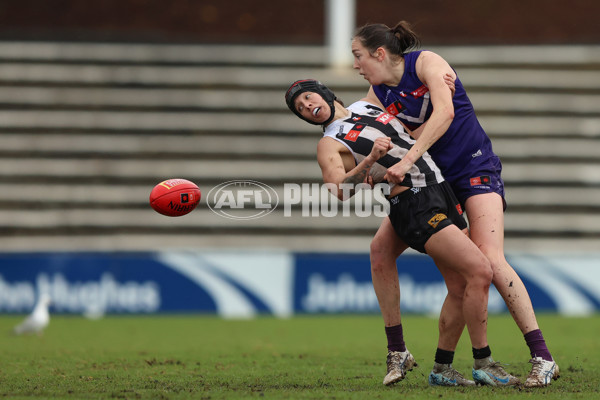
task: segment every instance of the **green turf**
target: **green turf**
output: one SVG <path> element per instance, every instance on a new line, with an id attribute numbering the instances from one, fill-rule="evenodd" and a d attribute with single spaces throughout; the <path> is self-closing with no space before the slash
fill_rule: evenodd
<path id="1" fill-rule="evenodd" d="M 22 317 L 0 315 L 0 330 L 7 333 L 0 342 L 0 396 L 13 398 L 124 399 L 225 399 L 248 398 L 291 399 L 439 399 L 519 398 L 532 398 L 544 395 L 546 399 L 600 399 L 600 316 L 585 318 L 567 318 L 544 314 L 538 318 L 550 347 L 561 368 L 562 377 L 546 389 L 526 389 L 480 387 L 472 388 L 430 388 L 427 384 L 427 376 L 432 365 L 437 339 L 437 320 L 416 316 L 404 316 L 405 337 L 420 366 L 411 372 L 405 380 L 393 387 L 384 387 L 381 383 L 385 370 L 386 341 L 380 316 L 334 316 L 300 317 L 282 320 L 267 317 L 244 321 L 228 321 L 205 316 L 111 317 L 99 320 L 54 316 L 44 336 L 11 336 L 8 332 Z M 509 316 L 492 316 L 489 325 L 489 338 L 494 358 L 508 365 L 508 371 L 522 377 L 529 371 L 529 355 L 522 336 Z M 470 374 L 471 352 L 465 333 L 460 342 L 454 365 L 465 374 Z"/>

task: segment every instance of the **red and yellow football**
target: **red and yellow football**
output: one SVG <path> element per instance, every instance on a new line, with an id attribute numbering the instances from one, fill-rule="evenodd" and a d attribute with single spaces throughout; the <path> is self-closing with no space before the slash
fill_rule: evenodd
<path id="1" fill-rule="evenodd" d="M 185 179 L 174 178 L 163 181 L 156 185 L 151 191 L 149 199 L 151 207 L 157 212 L 164 215 L 173 217 L 182 216 L 189 213 L 197 207 L 201 197 L 201 193 L 199 187 L 194 183 Z"/>

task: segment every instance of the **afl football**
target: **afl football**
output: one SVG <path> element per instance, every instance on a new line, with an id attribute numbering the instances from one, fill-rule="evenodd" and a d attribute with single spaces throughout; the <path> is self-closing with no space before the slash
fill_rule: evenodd
<path id="1" fill-rule="evenodd" d="M 196 184 L 188 180 L 175 178 L 166 180 L 156 185 L 151 191 L 149 199 L 151 207 L 158 213 L 171 217 L 182 216 L 191 212 L 199 203 L 201 196 L 200 190 Z"/>

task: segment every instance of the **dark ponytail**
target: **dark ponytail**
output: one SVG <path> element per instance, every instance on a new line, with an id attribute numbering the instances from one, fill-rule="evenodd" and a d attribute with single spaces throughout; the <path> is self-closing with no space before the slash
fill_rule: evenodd
<path id="1" fill-rule="evenodd" d="M 354 36 L 355 38 L 359 39 L 363 46 L 372 54 L 375 52 L 378 47 L 384 47 L 392 54 L 402 57 L 405 53 L 420 48 L 420 40 L 418 36 L 412 29 L 409 23 L 405 21 L 400 21 L 393 29 L 384 24 L 368 24 L 358 28 Z"/>

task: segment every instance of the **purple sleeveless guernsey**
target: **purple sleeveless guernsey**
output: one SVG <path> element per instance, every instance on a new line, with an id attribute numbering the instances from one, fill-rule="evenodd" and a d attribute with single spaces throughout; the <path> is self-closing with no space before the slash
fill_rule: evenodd
<path id="1" fill-rule="evenodd" d="M 442 172 L 445 178 L 452 186 L 462 204 L 470 196 L 478 192 L 471 192 L 470 187 L 478 183 L 481 190 L 498 192 L 503 197 L 503 183 L 500 177 L 501 165 L 499 158 L 493 153 L 491 141 L 479 123 L 472 105 L 461 82 L 457 76 L 455 83 L 455 91 L 453 102 L 455 116 L 447 131 L 428 151 Z M 432 112 L 429 89 L 419 80 L 415 68 L 416 61 L 422 51 L 417 51 L 404 54 L 405 68 L 400 84 L 395 87 L 384 85 L 373 86 L 374 92 L 387 111 L 402 121 L 409 129 L 414 130 L 428 120 Z M 487 179 L 487 182 L 478 182 Z"/>

